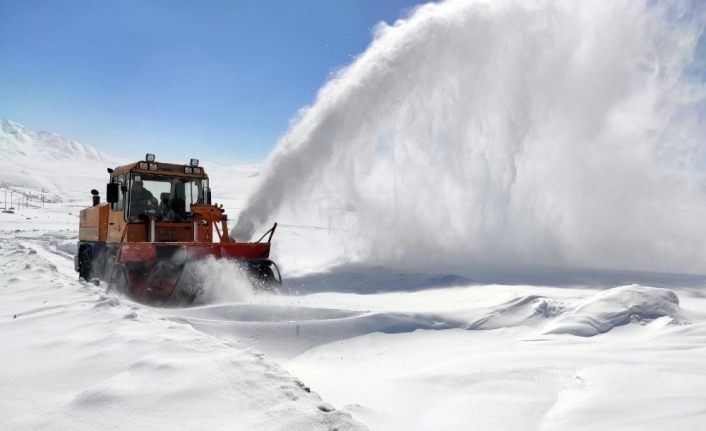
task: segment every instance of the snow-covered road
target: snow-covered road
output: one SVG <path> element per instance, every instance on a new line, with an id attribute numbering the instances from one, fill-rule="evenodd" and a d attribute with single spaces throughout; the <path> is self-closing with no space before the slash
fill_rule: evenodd
<path id="1" fill-rule="evenodd" d="M 106 291 L 105 287 L 78 281 L 73 270 L 73 256 L 65 251 L 75 239 L 75 231 L 5 229 L 0 235 L 0 340 L 2 347 L 0 360 L 0 428 L 5 430 L 44 429 L 86 430 L 109 429 L 209 429 L 353 430 L 365 429 L 347 414 L 334 409 L 305 385 L 260 352 L 236 341 L 227 341 L 194 329 L 188 322 L 164 318 L 162 310 L 147 307 Z"/>
<path id="2" fill-rule="evenodd" d="M 702 277 L 651 274 L 583 273 L 571 280 L 570 274 L 529 277 L 531 284 L 489 283 L 493 275 L 484 274 L 480 284 L 471 275 L 427 274 L 358 265 L 338 265 L 323 272 L 291 271 L 286 283 L 292 295 L 252 295 L 224 263 L 212 281 L 207 303 L 182 309 L 149 307 L 105 291 L 105 286 L 77 281 L 72 265 L 76 215 L 70 207 L 56 207 L 4 216 L 0 234 L 0 340 L 2 347 L 0 374 L 0 428 L 6 429 L 366 429 L 382 430 L 511 429 L 701 429 L 706 420 L 706 298 Z M 282 229 L 278 241 L 292 240 L 300 231 Z M 631 278 L 640 284 L 623 283 Z"/>

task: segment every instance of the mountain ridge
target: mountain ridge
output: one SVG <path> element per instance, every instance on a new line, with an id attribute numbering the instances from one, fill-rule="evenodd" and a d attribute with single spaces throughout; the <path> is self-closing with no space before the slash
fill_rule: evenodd
<path id="1" fill-rule="evenodd" d="M 86 200 L 91 188 L 102 190 L 108 179 L 106 169 L 134 162 L 137 158 L 127 159 L 108 154 L 94 148 L 53 132 L 43 131 L 34 131 L 23 125 L 12 120 L 0 118 L 0 186 L 8 186 L 25 188 L 50 195 L 57 200 Z M 259 180 L 260 165 L 254 164 L 230 166 L 220 165 L 216 163 L 204 163 L 215 188 L 219 191 L 218 196 L 225 198 L 234 197 L 240 202 L 243 191 Z"/>
<path id="2" fill-rule="evenodd" d="M 106 181 L 105 168 L 124 163 L 122 159 L 102 152 L 94 148 L 53 132 L 35 131 L 17 122 L 7 119 L 0 119 L 0 181 L 0 185 L 22 187 L 49 195 L 54 199 L 69 200 L 83 198 L 90 190 L 91 186 L 95 187 Z"/>
<path id="3" fill-rule="evenodd" d="M 71 160 L 77 158 L 98 162 L 113 164 L 120 159 L 102 152 L 93 147 L 81 143 L 53 132 L 45 131 L 34 131 L 19 123 L 6 119 L 0 119 L 0 148 L 7 158 L 8 154 L 13 154 L 17 157 L 38 157 L 44 160 Z"/>

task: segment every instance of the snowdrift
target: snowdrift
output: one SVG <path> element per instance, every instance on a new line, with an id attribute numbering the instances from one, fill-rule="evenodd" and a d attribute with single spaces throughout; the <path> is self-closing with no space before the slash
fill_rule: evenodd
<path id="1" fill-rule="evenodd" d="M 618 287 L 600 292 L 589 298 L 572 310 L 561 315 L 545 332 L 558 334 L 562 333 L 583 336 L 591 336 L 609 331 L 615 327 L 633 322 L 638 323 L 647 323 L 660 318 L 667 318 L 667 323 L 680 324 L 688 323 L 681 316 L 678 296 L 671 290 L 633 285 Z"/>
<path id="2" fill-rule="evenodd" d="M 26 234 L 26 242 L 0 238 L 0 316 L 0 331 L 3 335 L 0 377 L 0 426 L 4 429 L 172 429 L 176 428 L 210 429 L 347 430 L 364 430 L 347 414 L 338 412 L 307 387 L 255 349 L 226 343 L 197 331 L 190 326 L 161 318 L 155 311 L 117 296 L 105 294 L 104 287 L 76 281 L 71 262 L 60 248 L 63 240 L 71 237 L 71 233 L 53 233 L 49 242 L 36 234 Z"/>

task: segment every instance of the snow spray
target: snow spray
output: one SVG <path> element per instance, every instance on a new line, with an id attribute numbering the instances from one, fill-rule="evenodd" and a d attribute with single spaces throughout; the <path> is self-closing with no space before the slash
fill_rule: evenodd
<path id="1" fill-rule="evenodd" d="M 246 274 L 246 270 L 237 262 L 209 257 L 202 260 L 189 262 L 183 272 L 184 286 L 193 289 L 193 293 L 200 289 L 199 302 L 213 304 L 213 303 L 242 302 L 249 300 L 253 295 L 251 286 Z"/>
<path id="2" fill-rule="evenodd" d="M 704 6 L 698 1 L 621 0 L 597 2 L 538 0 L 459 0 L 421 6 L 393 25 L 380 24 L 368 49 L 321 88 L 314 104 L 302 110 L 267 161 L 260 181 L 232 234 L 243 239 L 275 219 L 284 224 L 344 226 L 346 254 L 360 261 L 432 266 L 444 263 L 562 265 L 669 271 L 706 271 L 706 209 L 704 99 Z"/>

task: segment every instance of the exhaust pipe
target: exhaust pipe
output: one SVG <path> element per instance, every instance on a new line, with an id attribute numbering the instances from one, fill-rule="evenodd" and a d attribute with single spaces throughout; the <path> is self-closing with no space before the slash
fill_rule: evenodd
<path id="1" fill-rule="evenodd" d="M 91 191 L 92 197 L 92 206 L 96 206 L 99 205 L 100 201 L 100 198 L 99 193 L 96 189 L 92 189 Z"/>

